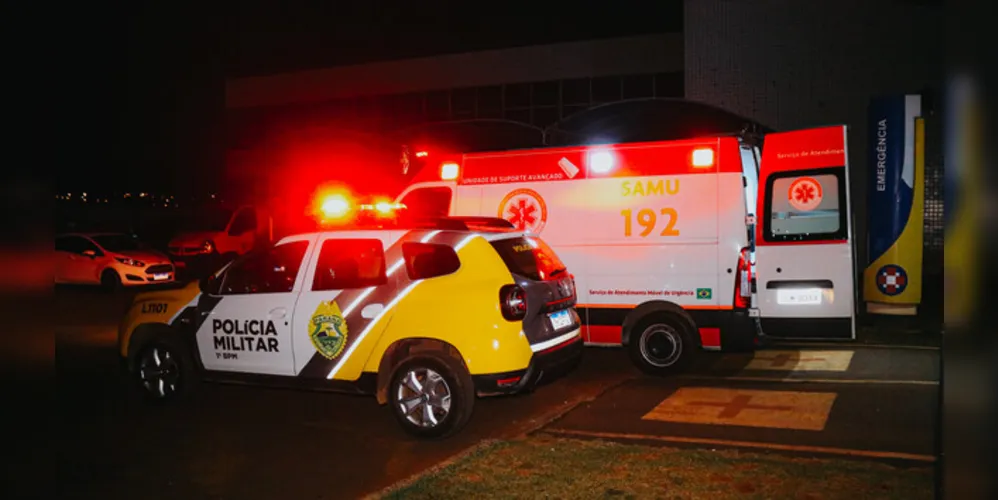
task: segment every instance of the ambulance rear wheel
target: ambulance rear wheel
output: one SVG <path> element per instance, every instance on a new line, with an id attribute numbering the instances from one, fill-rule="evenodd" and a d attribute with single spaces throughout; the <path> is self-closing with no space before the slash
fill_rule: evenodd
<path id="1" fill-rule="evenodd" d="M 388 399 L 394 415 L 401 426 L 407 433 L 420 438 L 445 438 L 458 432 L 468 421 L 472 413 L 475 397 L 473 382 L 466 369 L 453 360 L 436 357 L 423 357 L 403 362 L 395 372 L 389 386 Z"/>
<path id="2" fill-rule="evenodd" d="M 666 375 L 680 373 L 686 370 L 699 350 L 692 333 L 693 328 L 688 322 L 673 314 L 656 314 L 637 324 L 631 334 L 628 346 L 628 351 L 632 361 L 643 372 L 654 375 Z"/>

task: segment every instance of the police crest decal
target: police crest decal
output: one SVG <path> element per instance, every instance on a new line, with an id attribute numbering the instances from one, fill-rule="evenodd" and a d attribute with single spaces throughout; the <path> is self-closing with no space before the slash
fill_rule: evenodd
<path id="1" fill-rule="evenodd" d="M 310 338 L 317 351 L 328 359 L 334 359 L 342 353 L 346 343 L 348 331 L 346 322 L 338 305 L 335 301 L 321 301 L 310 320 Z"/>

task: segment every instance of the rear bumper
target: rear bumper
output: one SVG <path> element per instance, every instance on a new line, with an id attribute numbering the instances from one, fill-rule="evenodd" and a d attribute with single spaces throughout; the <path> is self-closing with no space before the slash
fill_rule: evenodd
<path id="1" fill-rule="evenodd" d="M 577 335 L 572 339 L 535 351 L 527 368 L 522 370 L 493 374 L 472 376 L 476 391 L 480 395 L 496 395 L 513 394 L 530 390 L 540 385 L 557 379 L 571 372 L 580 363 L 584 347 L 583 337 Z"/>

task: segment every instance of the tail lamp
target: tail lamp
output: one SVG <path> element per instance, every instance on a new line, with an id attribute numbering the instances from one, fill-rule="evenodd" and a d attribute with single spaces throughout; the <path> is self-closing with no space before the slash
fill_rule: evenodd
<path id="1" fill-rule="evenodd" d="M 525 291 L 519 285 L 505 285 L 500 290 L 500 307 L 503 317 L 507 320 L 512 321 L 521 320 L 526 316 L 527 308 L 527 300 Z"/>
<path id="2" fill-rule="evenodd" d="M 750 249 L 746 247 L 740 250 L 735 283 L 734 298 L 734 308 L 749 308 L 752 291 L 751 283 L 752 279 L 751 270 L 751 266 Z"/>

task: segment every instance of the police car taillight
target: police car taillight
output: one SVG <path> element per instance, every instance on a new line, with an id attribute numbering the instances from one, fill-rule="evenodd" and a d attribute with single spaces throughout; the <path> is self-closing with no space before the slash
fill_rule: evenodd
<path id="1" fill-rule="evenodd" d="M 740 253 L 738 262 L 734 294 L 734 308 L 749 308 L 752 293 L 751 286 L 751 257 L 749 248 L 743 248 Z"/>
<path id="2" fill-rule="evenodd" d="M 527 303 L 525 291 L 517 285 L 505 285 L 500 290 L 500 307 L 503 317 L 507 320 L 512 321 L 521 320 L 525 317 L 527 310 Z"/>

